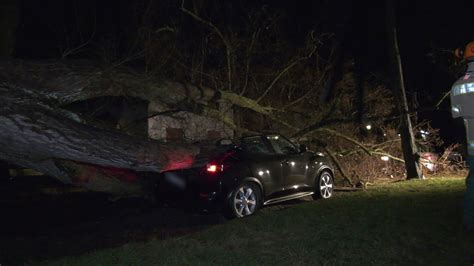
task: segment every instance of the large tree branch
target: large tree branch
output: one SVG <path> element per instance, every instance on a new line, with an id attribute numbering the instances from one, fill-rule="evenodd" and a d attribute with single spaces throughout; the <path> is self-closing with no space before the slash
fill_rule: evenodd
<path id="1" fill-rule="evenodd" d="M 317 130 L 319 131 L 326 132 L 331 134 L 332 135 L 342 138 L 358 146 L 365 152 L 369 155 L 371 155 L 371 150 L 362 143 L 355 139 L 339 132 L 338 131 L 327 128 L 321 128 Z"/>

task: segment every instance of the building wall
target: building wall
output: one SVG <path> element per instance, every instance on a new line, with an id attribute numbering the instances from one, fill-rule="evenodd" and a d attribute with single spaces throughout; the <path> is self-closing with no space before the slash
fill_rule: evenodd
<path id="1" fill-rule="evenodd" d="M 85 120 L 92 125 L 105 128 L 116 128 L 130 135 L 140 137 L 148 137 L 148 102 L 134 97 L 110 96 L 103 96 L 81 101 L 77 101 L 66 106 L 65 108 L 73 112 L 81 114 L 81 118 Z"/>
<path id="2" fill-rule="evenodd" d="M 211 118 L 183 111 L 176 113 L 151 117 L 148 121 L 148 132 L 150 138 L 168 141 L 183 141 L 190 142 L 204 140 L 208 140 L 224 138 L 233 138 L 233 130 L 232 130 L 221 122 Z M 149 114 L 152 115 L 153 113 L 162 112 L 166 110 L 162 105 L 155 103 L 150 103 L 149 108 Z M 223 104 L 219 104 L 219 109 L 227 114 L 228 116 L 233 117 L 233 114 L 229 104 Z"/>

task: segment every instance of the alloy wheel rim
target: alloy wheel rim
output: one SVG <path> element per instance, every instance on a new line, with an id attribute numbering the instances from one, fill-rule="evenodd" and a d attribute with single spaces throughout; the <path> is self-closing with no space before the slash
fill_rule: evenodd
<path id="1" fill-rule="evenodd" d="M 234 208 L 236 212 L 239 217 L 247 216 L 253 214 L 256 208 L 257 204 L 255 191 L 250 187 L 248 186 L 241 186 L 237 191 L 237 193 L 235 193 L 234 200 Z"/>
<path id="2" fill-rule="evenodd" d="M 320 186 L 321 196 L 324 198 L 328 198 L 332 196 L 333 189 L 333 185 L 331 176 L 328 174 L 326 173 L 322 175 L 320 181 Z"/>

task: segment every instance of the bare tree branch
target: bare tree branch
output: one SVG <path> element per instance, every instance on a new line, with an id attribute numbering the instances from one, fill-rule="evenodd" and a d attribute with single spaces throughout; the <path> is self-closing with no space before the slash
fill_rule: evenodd
<path id="1" fill-rule="evenodd" d="M 389 157 L 390 158 L 397 161 L 404 163 L 405 161 L 402 159 L 392 155 L 388 153 L 384 152 L 373 151 L 372 154 L 380 155 Z"/>
<path id="2" fill-rule="evenodd" d="M 182 11 L 196 20 L 206 25 L 212 29 L 213 29 L 223 42 L 226 48 L 227 67 L 228 83 L 228 90 L 232 92 L 232 46 L 230 42 L 219 29 L 218 27 L 213 24 L 213 23 L 202 18 L 200 16 L 184 7 L 184 0 L 183 0 L 181 5 L 181 9 Z"/>
<path id="3" fill-rule="evenodd" d="M 95 35 L 96 31 L 96 19 L 94 15 L 94 29 L 89 38 L 89 39 L 76 47 L 63 51 L 61 55 L 61 58 L 64 59 L 73 54 L 74 54 L 83 48 L 90 44 Z M 80 31 L 79 26 L 78 24 L 78 29 L 82 40 L 82 31 Z"/>
<path id="4" fill-rule="evenodd" d="M 441 98 L 437 103 L 435 106 L 435 109 L 439 109 L 439 107 L 444 100 L 450 95 L 450 91 L 447 91 Z"/>
<path id="5" fill-rule="evenodd" d="M 261 95 L 256 101 L 256 102 L 260 102 L 280 79 L 281 77 L 295 66 L 299 64 L 302 61 L 304 61 L 312 57 L 314 53 L 315 53 L 317 49 L 317 45 L 314 45 L 311 50 L 309 54 L 303 57 L 300 57 L 294 60 L 277 74 L 272 81 Z"/>
<path id="6" fill-rule="evenodd" d="M 244 95 L 248 85 L 249 77 L 250 65 L 251 57 L 253 50 L 254 45 L 260 31 L 261 30 L 258 30 L 253 33 L 251 42 L 248 49 L 247 56 L 246 66 L 245 75 L 245 80 L 244 85 L 241 90 L 240 95 Z"/>
<path id="7" fill-rule="evenodd" d="M 372 153 L 379 152 L 385 148 L 386 146 L 391 144 L 395 142 L 400 142 L 400 139 L 392 139 L 381 143 L 375 144 L 377 145 L 372 145 L 369 147 L 372 152 Z M 344 156 L 348 156 L 359 152 L 364 150 L 359 147 L 359 148 L 343 151 L 339 152 Z"/>
<path id="8" fill-rule="evenodd" d="M 342 166 L 339 161 L 334 154 L 328 147 L 324 147 L 324 149 L 325 151 L 334 163 L 344 179 L 345 180 L 348 182 L 351 187 L 354 187 L 354 185 L 352 181 L 345 172 L 344 168 Z"/>
<path id="9" fill-rule="evenodd" d="M 353 138 L 350 137 L 335 130 L 334 130 L 327 128 L 321 128 L 316 131 L 320 131 L 327 132 L 335 136 L 337 136 L 346 140 L 358 146 L 364 150 L 368 155 L 372 155 L 372 151 L 368 148 L 362 143 Z"/>

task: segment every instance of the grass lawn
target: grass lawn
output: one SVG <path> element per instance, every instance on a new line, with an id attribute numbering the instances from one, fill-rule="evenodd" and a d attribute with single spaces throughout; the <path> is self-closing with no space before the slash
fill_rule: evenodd
<path id="1" fill-rule="evenodd" d="M 258 215 L 244 219 L 233 220 L 184 237 L 165 240 L 155 240 L 144 243 L 131 243 L 119 248 L 102 250 L 78 257 L 65 258 L 61 260 L 42 262 L 48 265 L 155 265 L 159 264 L 184 265 L 197 265 L 201 264 L 226 265 L 266 264 L 336 265 L 342 264 L 359 265 L 382 265 L 386 264 L 409 265 L 474 265 L 474 234 L 465 232 L 462 227 L 462 206 L 464 189 L 464 179 L 454 178 L 436 178 L 436 179 L 408 181 L 382 185 L 359 192 L 341 193 L 329 200 L 321 200 L 294 205 L 290 208 L 277 208 L 263 209 Z"/>

